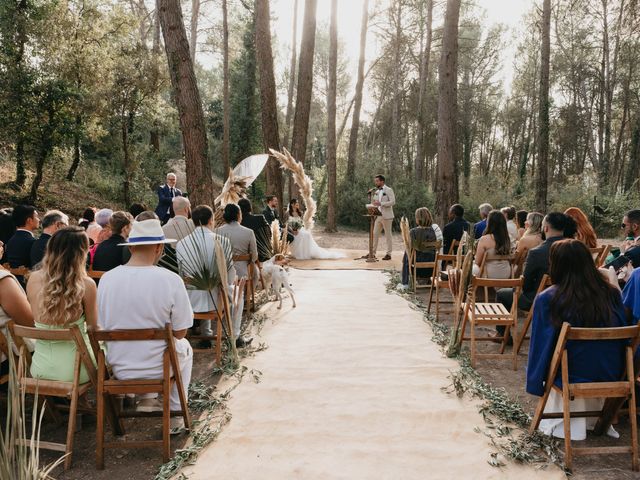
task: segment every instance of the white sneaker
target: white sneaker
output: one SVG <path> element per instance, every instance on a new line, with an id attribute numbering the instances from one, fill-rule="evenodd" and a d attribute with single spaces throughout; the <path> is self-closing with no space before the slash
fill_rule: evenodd
<path id="1" fill-rule="evenodd" d="M 409 288 L 409 286 L 400 283 L 396 288 L 398 291 L 403 292 L 408 290 Z"/>
<path id="2" fill-rule="evenodd" d="M 182 417 L 171 417 L 170 420 L 170 434 L 172 435 L 176 435 L 184 432 L 185 431 L 185 427 L 184 420 Z"/>
<path id="3" fill-rule="evenodd" d="M 156 398 L 145 398 L 141 399 L 136 408 L 137 411 L 142 412 L 150 413 L 155 412 L 162 412 L 163 408 L 162 403 Z"/>

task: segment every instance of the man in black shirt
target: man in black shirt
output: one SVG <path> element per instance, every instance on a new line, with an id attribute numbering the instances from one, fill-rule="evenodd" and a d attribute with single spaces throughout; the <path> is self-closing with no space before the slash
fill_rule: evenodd
<path id="1" fill-rule="evenodd" d="M 114 212 L 109 222 L 112 234 L 108 239 L 100 243 L 97 248 L 93 260 L 93 270 L 98 271 L 109 271 L 116 267 L 127 263 L 130 257 L 130 253 L 128 248 L 122 245 L 128 237 L 133 219 L 132 215 L 126 212 L 119 211 Z"/>
<path id="2" fill-rule="evenodd" d="M 450 252 L 451 246 L 454 240 L 460 241 L 465 231 L 469 233 L 470 225 L 463 217 L 464 215 L 464 209 L 462 205 L 458 204 L 454 204 L 449 210 L 449 217 L 450 223 L 446 224 L 443 231 L 443 254 L 449 254 Z M 451 253 L 456 253 L 455 251 Z"/>
<path id="3" fill-rule="evenodd" d="M 68 226 L 68 216 L 57 210 L 50 210 L 43 217 L 41 225 L 43 230 L 41 235 L 33 244 L 30 252 L 31 264 L 32 268 L 37 268 L 43 259 L 49 239 L 60 229 Z"/>

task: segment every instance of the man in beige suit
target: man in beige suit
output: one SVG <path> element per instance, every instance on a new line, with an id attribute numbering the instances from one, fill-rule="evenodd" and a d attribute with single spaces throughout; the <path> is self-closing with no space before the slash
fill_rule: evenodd
<path id="1" fill-rule="evenodd" d="M 175 239 L 179 241 L 189 235 L 194 231 L 195 227 L 192 220 L 189 218 L 191 209 L 190 202 L 186 197 L 181 196 L 173 197 L 172 206 L 175 216 L 168 221 L 162 228 L 166 238 Z M 170 245 L 175 248 L 176 244 L 174 243 Z"/>
<path id="2" fill-rule="evenodd" d="M 395 203 L 395 196 L 393 190 L 385 184 L 385 177 L 382 175 L 377 175 L 374 180 L 377 188 L 373 197 L 373 205 L 377 207 L 382 214 L 376 218 L 374 228 L 374 239 L 373 250 L 375 255 L 377 253 L 378 241 L 383 229 L 384 231 L 387 247 L 386 254 L 382 260 L 391 260 L 391 256 L 393 247 L 392 242 L 392 226 L 394 217 L 393 206 Z"/>
<path id="3" fill-rule="evenodd" d="M 240 207 L 235 204 L 227 204 L 224 209 L 223 217 L 226 223 L 214 230 L 214 233 L 225 237 L 230 241 L 233 251 L 233 256 L 246 255 L 250 255 L 251 263 L 255 263 L 258 259 L 257 245 L 255 235 L 252 230 L 241 225 L 242 217 Z M 242 315 L 242 308 L 239 308 L 233 313 L 234 321 L 235 334 L 238 339 L 237 344 L 241 348 L 251 343 L 252 338 L 244 338 L 240 337 L 240 330 Z M 240 278 L 248 276 L 248 261 L 234 261 L 237 277 Z M 239 306 L 244 304 L 244 291 L 242 291 L 238 302 Z"/>

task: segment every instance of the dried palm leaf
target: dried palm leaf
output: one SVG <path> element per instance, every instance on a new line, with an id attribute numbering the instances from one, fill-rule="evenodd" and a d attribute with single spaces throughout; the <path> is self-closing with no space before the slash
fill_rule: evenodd
<path id="1" fill-rule="evenodd" d="M 228 337 L 233 360 L 237 363 L 239 361 L 232 321 L 232 312 L 229 301 L 228 286 L 227 263 L 225 259 L 225 253 L 221 242 L 219 238 L 216 238 L 215 243 L 215 258 L 217 269 L 220 275 L 220 288 L 225 315 L 223 315 L 223 321 L 226 327 L 226 332 Z M 220 311 L 220 306 L 218 306 L 218 311 Z"/>
<path id="2" fill-rule="evenodd" d="M 400 223 L 400 228 L 403 241 L 405 247 L 405 251 L 408 257 L 410 257 L 412 248 L 409 223 L 406 217 L 403 216 Z"/>
<path id="3" fill-rule="evenodd" d="M 270 154 L 279 161 L 282 169 L 291 172 L 294 183 L 298 186 L 301 196 L 306 208 L 303 218 L 305 228 L 310 231 L 314 228 L 315 223 L 314 218 L 317 211 L 317 206 L 315 201 L 312 196 L 313 192 L 313 181 L 305 174 L 303 164 L 294 159 L 285 147 L 282 153 L 270 148 Z"/>

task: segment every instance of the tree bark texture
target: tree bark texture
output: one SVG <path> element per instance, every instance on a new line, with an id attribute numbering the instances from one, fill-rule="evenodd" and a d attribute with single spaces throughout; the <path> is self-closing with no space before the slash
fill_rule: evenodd
<path id="1" fill-rule="evenodd" d="M 458 25 L 461 0 L 447 0 L 442 42 L 442 50 L 439 67 L 439 81 L 437 149 L 438 153 L 435 216 L 436 223 L 445 224 L 448 210 L 450 206 L 458 201 L 458 171 L 456 155 L 457 149 L 456 139 L 457 117 L 457 68 L 458 46 Z"/>
<path id="2" fill-rule="evenodd" d="M 285 134 L 283 144 L 286 148 L 290 148 L 290 138 L 291 134 L 293 111 L 293 99 L 295 88 L 297 57 L 297 34 L 298 12 L 298 0 L 294 0 L 294 10 L 292 30 L 292 36 L 291 47 L 292 49 L 290 65 L 288 91 L 288 96 L 285 121 Z"/>
<path id="3" fill-rule="evenodd" d="M 189 50 L 189 43 L 187 39 L 182 12 L 179 0 L 157 0 L 157 4 L 168 62 L 170 76 L 179 117 L 185 154 L 187 185 L 189 196 L 193 205 L 205 204 L 213 205 L 214 196 L 210 165 L 208 159 L 206 127 L 201 99 Z"/>
<path id="4" fill-rule="evenodd" d="M 222 155 L 224 174 L 226 176 L 230 169 L 230 104 L 229 81 L 229 41 L 228 18 L 227 0 L 222 0 L 223 26 L 223 132 Z"/>
<path id="5" fill-rule="evenodd" d="M 192 6 L 190 24 L 190 37 L 189 41 L 190 51 L 190 56 L 193 63 L 195 64 L 196 53 L 197 49 L 198 26 L 199 20 L 199 15 L 201 0 L 192 0 Z M 223 10 L 226 6 L 226 2 L 227 1 L 223 0 Z"/>
<path id="6" fill-rule="evenodd" d="M 427 114 L 426 110 L 427 90 L 427 86 L 429 77 L 430 57 L 431 52 L 432 36 L 433 4 L 433 0 L 427 0 L 426 5 L 426 39 L 423 54 L 421 61 L 422 63 L 420 71 L 419 85 L 418 120 L 418 125 L 415 164 L 415 181 L 422 182 L 424 178 L 425 146 L 426 138 L 426 120 Z"/>
<path id="7" fill-rule="evenodd" d="M 298 68 L 298 74 L 297 91 L 292 140 L 292 154 L 295 159 L 303 164 L 306 156 L 307 138 L 313 83 L 313 68 L 315 41 L 317 0 L 306 0 L 305 5 L 303 29 Z M 298 197 L 299 192 L 298 188 L 292 184 L 290 190 L 290 195 Z"/>
<path id="8" fill-rule="evenodd" d="M 549 99 L 550 79 L 550 28 L 551 6 L 550 0 L 543 0 L 542 25 L 542 44 L 541 57 L 539 106 L 538 155 L 535 200 L 536 207 L 539 212 L 546 212 L 547 204 L 548 178 L 549 136 L 549 111 L 550 103 Z"/>
<path id="9" fill-rule="evenodd" d="M 337 84 L 337 52 L 338 48 L 337 27 L 337 0 L 332 0 L 331 7 L 330 39 L 329 56 L 329 82 L 327 96 L 327 165 L 328 189 L 327 193 L 328 201 L 328 206 L 326 231 L 331 232 L 336 232 L 337 171 L 336 162 L 337 147 L 336 144 L 336 106 Z"/>
<path id="10" fill-rule="evenodd" d="M 255 40 L 257 61 L 260 78 L 260 90 L 263 143 L 266 153 L 270 148 L 280 151 L 280 142 L 277 113 L 278 113 L 271 38 L 270 21 L 270 9 L 269 0 L 255 0 Z M 267 164 L 266 175 L 267 193 L 275 195 L 281 200 L 283 195 L 283 175 L 276 158 L 270 157 Z"/>
<path id="11" fill-rule="evenodd" d="M 355 174 L 357 158 L 358 135 L 359 131 L 363 92 L 364 78 L 364 69 L 367 31 L 368 27 L 368 10 L 369 0 L 364 0 L 361 19 L 360 42 L 360 49 L 358 65 L 357 81 L 355 91 L 354 107 L 349 140 L 347 164 L 347 170 L 346 174 L 347 178 L 352 178 Z"/>

